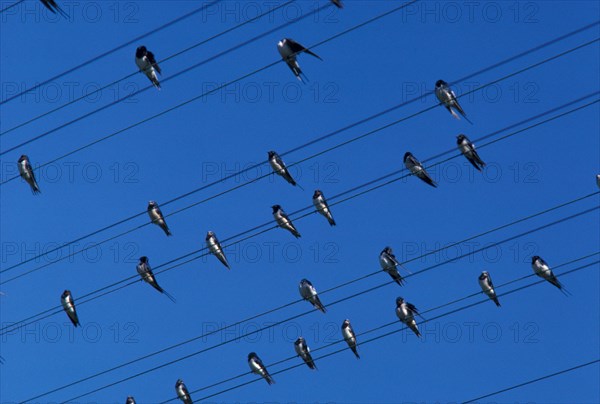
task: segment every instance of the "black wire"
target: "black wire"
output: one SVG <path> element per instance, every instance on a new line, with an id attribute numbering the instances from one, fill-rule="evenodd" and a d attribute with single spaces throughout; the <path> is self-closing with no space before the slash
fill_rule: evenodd
<path id="1" fill-rule="evenodd" d="M 129 126 L 118 131 L 87 144 L 43 164 L 36 166 L 35 170 L 55 162 L 117 135 L 130 129 L 152 120 L 222 89 L 223 88 L 249 77 L 282 62 L 279 58 L 278 60 L 270 64 L 220 86 L 159 113 Z M 399 10 L 417 0 L 413 0 L 409 3 L 406 3 L 402 6 L 357 25 L 313 45 L 312 48 L 315 48 L 338 37 L 361 27 L 376 20 Z M 597 38 L 592 41 L 571 49 L 561 54 L 540 63 L 541 64 L 548 62 L 554 59 L 565 55 L 597 42 L 600 38 Z M 88 116 L 111 105 L 109 104 L 76 119 L 37 137 L 44 136 L 47 134 Z M 6 180 L 0 183 L 0 186 L 20 177 L 17 175 Z M 2 151 L 1 155 L 12 150 Z M 528 68 L 536 67 L 539 65 L 533 65 Z M 432 107 L 422 112 L 427 112 Z M 487 84 L 490 85 L 495 84 L 495 82 Z M 462 96 L 472 93 L 468 92 Z"/>
<path id="2" fill-rule="evenodd" d="M 577 365 L 576 366 L 553 373 L 534 379 L 515 385 L 490 393 L 476 398 L 465 401 L 461 404 L 466 404 L 475 402 L 479 400 L 493 396 L 528 385 L 557 376 L 576 370 L 595 364 L 600 362 L 600 358 L 595 360 Z"/>
<path id="3" fill-rule="evenodd" d="M 132 375 L 66 400 L 63 404 L 67 402 L 74 401 L 86 396 L 127 381 L 190 358 L 211 350 L 218 348 L 227 344 L 277 326 L 304 316 L 314 312 L 317 309 L 313 309 L 277 322 L 234 338 L 184 356 Z M 343 298 L 328 304 L 327 307 L 332 306 L 378 289 L 390 283 L 390 282 L 368 289 Z M 370 333 L 375 331 L 399 323 L 396 321 L 378 327 L 358 335 L 358 336 Z M 560 276 L 562 276 L 590 266 L 599 263 L 600 261 L 596 261 L 565 273 Z M 466 298 L 461 298 L 452 302 L 423 312 L 423 314 L 463 300 Z M 313 353 L 330 346 L 337 344 L 345 340 L 340 340 L 312 351 Z M 546 282 L 545 280 L 541 280 L 515 290 L 523 289 L 529 286 Z M 470 307 L 490 301 L 487 298 L 479 302 L 466 307 Z M 422 323 L 435 320 L 445 316 L 442 315 L 425 320 Z M 276 364 L 282 363 L 297 357 L 294 356 L 278 362 Z M 250 373 L 245 373 L 226 380 L 229 381 Z M 362 345 L 371 341 L 368 340 L 356 345 Z M 451 313 L 461 311 L 461 309 L 451 311 Z M 405 327 L 392 333 L 403 331 Z M 347 350 L 347 347 L 338 351 L 341 352 Z M 536 275 L 532 273 L 526 277 L 531 277 Z M 475 296 L 484 292 L 480 292 L 470 296 Z M 508 284 L 516 282 L 516 280 L 506 283 Z M 201 390 L 197 390 L 190 393 L 196 393 Z M 572 261 L 573 263 L 581 259 L 577 259 Z M 212 387 L 221 383 L 209 386 Z M 36 398 L 25 400 L 30 401 Z M 204 397 L 202 401 L 209 397 Z M 499 297 L 504 294 L 498 294 Z M 304 366 L 303 362 L 300 366 Z M 282 371 L 273 374 L 281 373 Z M 561 265 L 567 265 L 567 263 Z"/>
<path id="4" fill-rule="evenodd" d="M 65 71 L 31 87 L 22 91 L 19 93 L 10 97 L 5 100 L 0 102 L 0 105 L 7 103 L 31 91 L 41 87 L 49 83 L 75 71 L 83 67 L 85 67 L 107 56 L 132 44 L 166 28 L 184 20 L 200 12 L 201 12 L 222 0 L 214 0 L 209 3 L 202 6 L 188 13 L 162 25 L 120 45 L 110 50 L 100 54 Z"/>
<path id="5" fill-rule="evenodd" d="M 144 119 L 136 123 L 77 149 L 58 158 L 63 158 L 123 132 L 159 117 L 188 104 L 203 98 L 230 85 L 268 69 L 284 61 L 281 58 L 269 64 L 253 71 L 238 78 L 201 94 L 168 109 Z M 143 89 L 112 102 L 78 117 L 66 123 L 45 132 L 15 146 L 0 152 L 0 156 L 48 135 L 73 124 L 110 107 L 125 99 L 153 87 L 149 86 Z M 399 11 L 419 0 L 410 0 L 402 5 L 354 26 L 315 44 L 311 47 L 314 48 L 351 32 L 386 16 Z M 237 45 L 206 60 L 197 65 L 203 64 L 208 61 L 238 49 L 242 45 Z M 256 38 L 260 38 L 269 34 L 291 23 L 289 22 L 257 36 Z M 296 22 L 328 6 L 327 4 L 318 9 L 304 15 L 293 21 Z M 163 82 L 182 74 L 188 70 L 184 69 L 178 73 L 167 78 Z M 19 177 L 17 176 L 0 183 L 0 185 Z M 36 168 L 41 168 L 48 163 L 44 163 Z M 254 39 L 244 42 L 247 44 L 255 40 Z M 54 159 L 51 163 L 58 159 Z"/>
<path id="6" fill-rule="evenodd" d="M 281 154 L 285 155 L 301 149 L 354 127 L 388 113 L 404 105 L 407 105 L 423 97 L 421 96 L 395 106 L 342 128 Z M 136 218 L 145 214 L 145 211 L 132 216 L 80 237 L 67 243 L 60 247 L 58 247 L 30 259 L 22 261 L 6 269 L 6 271 L 19 266 L 48 254 L 62 249 L 67 246 Z M 259 163 L 226 177 L 221 180 L 213 182 L 167 201 L 160 205 L 165 206 L 180 199 L 182 199 L 195 193 L 208 188 L 249 170 L 259 167 L 265 163 Z M 570 33 L 538 46 L 532 49 L 538 49 L 556 41 L 574 34 Z M 497 63 L 491 66 L 498 66 L 517 57 L 528 53 L 530 51 L 525 51 L 518 55 Z M 465 76 L 462 80 L 468 79 L 479 73 L 490 69 L 490 67 L 479 70 L 477 73 Z M 145 226 L 143 225 L 131 230 L 120 234 L 117 237 L 130 233 L 132 231 Z M 96 246 L 115 238 L 111 238 L 93 246 Z M 577 32 L 588 28 L 586 26 L 573 32 Z M 73 254 L 76 254 L 85 250 L 81 250 Z"/>
<path id="7" fill-rule="evenodd" d="M 488 303 L 490 299 L 486 299 L 460 307 L 434 317 L 420 321 L 421 325 L 471 308 L 479 305 Z M 262 378 L 256 378 L 252 380 L 223 390 L 201 398 L 197 401 L 203 401 L 216 396 L 245 386 L 262 380 Z M 406 330 L 408 327 L 402 326 L 401 328 L 372 338 L 361 342 L 357 342 L 357 346 L 361 346 L 398 333 Z M 545 280 L 540 280 L 509 291 L 503 294 L 498 294 L 499 297 L 509 295 L 546 282 Z M 344 348 L 313 358 L 314 361 L 326 358 L 348 350 L 345 346 Z M 275 372 L 271 372 L 272 375 L 280 374 L 293 369 L 306 366 L 305 363 L 302 362 Z M 599 262 L 595 262 L 574 269 L 561 274 L 563 277 L 596 264 Z M 366 334 L 398 323 L 398 321 L 394 321 L 363 333 Z M 241 377 L 241 376 L 251 374 L 249 371 L 241 375 L 231 378 L 231 380 Z M 189 392 L 193 394 L 206 389 L 207 387 Z M 281 363 L 298 357 L 294 356 L 276 363 Z M 344 342 L 343 339 L 328 345 L 329 346 Z M 164 404 L 174 400 L 173 398 L 159 403 Z M 319 351 L 322 348 L 318 348 L 310 352 Z M 220 382 L 210 386 L 211 387 L 221 384 Z"/>
<path id="8" fill-rule="evenodd" d="M 278 307 L 210 332 L 162 349 L 92 375 L 59 387 L 25 401 L 32 401 L 53 393 L 57 392 L 116 370 L 187 344 L 230 328 L 280 310 L 302 301 L 304 299 L 299 299 Z M 90 394 L 122 382 L 170 365 L 176 363 L 234 341 L 237 339 L 223 342 L 219 344 L 185 356 L 178 359 L 148 370 L 122 381 L 105 386 L 92 392 L 85 394 Z M 475 253 L 498 245 L 501 243 L 512 240 L 517 237 L 510 238 L 486 247 L 422 270 L 413 274 L 413 276 L 431 269 Z M 333 302 L 328 304 L 328 307 L 386 286 L 395 281 L 389 281 L 384 283 Z M 265 330 L 306 315 L 312 313 L 313 309 L 260 329 L 238 337 L 243 338 Z M 568 262 L 553 266 L 554 271 L 559 268 L 591 257 L 600 253 L 600 252 L 590 254 L 574 259 Z M 496 286 L 497 289 L 515 282 L 534 276 L 535 274 L 528 275 L 506 283 Z M 348 282 L 337 287 L 331 288 L 319 293 L 322 295 L 348 284 Z M 427 253 L 415 259 L 424 257 L 436 251 Z M 465 299 L 464 297 L 451 303 L 457 303 Z M 467 296 L 472 297 L 482 293 L 482 292 Z M 428 310 L 421 313 L 424 314 L 432 310 Z M 82 396 L 71 399 L 72 401 Z"/>
<path id="9" fill-rule="evenodd" d="M 324 4 L 320 9 L 316 9 L 293 20 L 287 22 L 260 34 L 243 42 L 218 53 L 210 57 L 184 69 L 162 80 L 161 83 L 174 79 L 194 69 L 244 47 L 285 27 L 305 19 L 329 6 Z M 151 84 L 139 90 L 126 95 L 85 114 L 45 132 L 0 152 L 0 156 L 20 148 L 47 136 L 73 124 L 78 122 L 120 103 L 122 101 L 130 98 L 155 87 Z M 211 94 L 241 79 L 237 79 L 195 97 L 176 106 L 128 127 L 127 130 L 150 120 L 154 119 L 182 106 Z M 283 61 L 279 60 L 269 65 L 268 68 Z M 252 75 L 266 68 L 256 70 Z M 249 77 L 246 74 L 243 78 Z M 109 136 L 111 138 L 114 134 Z"/>
<path id="10" fill-rule="evenodd" d="M 6 7 L 1 10 L 0 9 L 0 14 L 1 14 L 10 9 L 24 2 L 26 0 L 20 0 Z"/>
<path id="11" fill-rule="evenodd" d="M 222 36 L 238 29 L 252 22 L 257 21 L 263 17 L 272 13 L 296 1 L 297 0 L 289 0 L 263 13 L 208 38 L 194 44 L 163 59 L 160 60 L 156 63 L 161 64 Z M 56 108 L 39 115 L 0 133 L 0 137 L 22 127 L 60 110 L 79 101 L 91 96 L 140 73 L 136 71 L 121 78 L 71 101 L 68 102 Z M 216 57 L 196 64 L 178 73 L 173 77 L 178 76 L 184 72 L 191 70 L 216 58 Z M 142 90 L 116 101 L 119 102 L 155 86 L 151 85 Z M 247 45 L 250 42 L 246 41 L 240 47 Z M 170 81 L 170 78 L 166 78 L 162 82 Z M 291 20 L 290 24 L 297 22 L 296 20 Z M 220 53 L 218 57 L 224 55 Z M 258 37 L 253 38 L 258 40 Z"/>
<path id="12" fill-rule="evenodd" d="M 506 135 L 495 141 L 480 146 L 480 148 L 523 132 L 554 120 L 584 108 L 598 101 L 591 103 L 566 112 Z M 225 242 L 234 239 L 258 229 L 271 225 L 269 228 L 242 240 L 238 240 L 235 244 L 256 236 L 272 229 L 277 228 L 277 226 L 272 226 L 272 222 L 268 222 L 232 236 L 223 240 Z M 411 175 L 407 174 L 391 180 L 368 189 L 341 201 L 330 203 L 331 206 L 341 203 L 398 181 Z M 173 259 L 154 268 L 156 269 L 200 252 L 206 250 L 206 248 L 202 248 Z M 403 169 L 384 176 L 357 187 L 352 188 L 351 191 L 357 190 L 380 180 L 407 170 Z M 4 284 L 50 265 L 53 263 L 48 263 L 0 283 L 0 285 Z M 136 278 L 136 276 L 132 276 L 123 280 L 86 295 L 84 297 L 88 296 L 102 290 L 119 284 L 128 280 Z M 426 167 L 429 168 L 453 159 L 458 157 L 462 154 L 456 154 L 456 155 Z M 311 209 L 312 205 L 291 213 L 290 216 L 294 216 L 298 213 Z M 330 198 L 330 200 L 334 200 L 350 192 L 348 190 Z M 437 154 L 440 156 L 451 153 L 455 149 L 451 149 L 443 153 Z M 294 220 L 301 219 L 310 215 L 313 212 L 310 212 Z M 193 261 L 199 257 L 184 262 L 187 263 Z M 596 194 L 598 192 L 585 196 L 588 197 Z M 490 137 L 490 134 L 483 137 L 486 138 Z M 33 317 L 36 317 L 45 313 L 41 313 Z M 139 227 L 147 225 L 147 223 Z M 53 309 L 45 311 L 48 312 Z"/>
<path id="13" fill-rule="evenodd" d="M 318 153 L 312 155 L 299 161 L 289 165 L 290 167 L 319 156 L 326 153 L 358 140 L 374 134 L 380 131 L 402 122 L 431 109 L 431 107 L 427 109 L 405 117 L 356 137 Z M 100 229 L 39 255 L 13 265 L 0 271 L 0 274 L 8 271 L 52 252 L 60 250 L 69 245 L 133 219 L 146 213 L 142 212 Z M 8 281 L 0 282 L 0 285 L 26 275 L 75 255 L 90 248 L 95 247 L 119 237 L 130 233 L 149 224 L 149 222 L 131 229 L 105 240 L 69 254 L 51 262 L 35 268 L 16 277 L 10 278 Z M 269 173 L 242 184 L 213 196 L 187 206 L 165 216 L 167 217 L 176 214 L 216 198 L 237 189 L 257 181 L 270 175 Z M 569 102 L 546 112 L 512 125 L 507 128 L 514 127 L 523 123 L 544 115 L 600 93 L 599 91 Z M 221 182 L 220 180 L 179 196 L 162 204 L 164 206 L 206 188 Z M 510 75 L 486 84 L 462 95 L 464 96 L 512 76 Z M 320 138 L 323 139 L 336 133 L 334 132 Z M 492 136 L 500 131 L 497 131 L 481 139 Z M 256 168 L 264 163 L 254 165 Z M 530 66 L 522 70 L 531 68 Z M 500 129 L 501 131 L 508 128 Z M 233 175 L 240 175 L 238 173 Z"/>

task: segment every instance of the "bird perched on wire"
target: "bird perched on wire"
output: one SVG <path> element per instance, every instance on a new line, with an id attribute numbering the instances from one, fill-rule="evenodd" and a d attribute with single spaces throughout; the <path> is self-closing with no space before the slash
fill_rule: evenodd
<path id="1" fill-rule="evenodd" d="M 210 252 L 217 257 L 220 262 L 228 269 L 230 269 L 230 267 L 224 253 L 221 245 L 214 232 L 208 231 L 206 236 L 206 240 L 207 246 Z"/>
<path id="2" fill-rule="evenodd" d="M 350 319 L 345 319 L 341 327 L 342 335 L 344 339 L 352 351 L 355 355 L 357 359 L 360 359 L 360 355 L 358 354 L 357 347 L 357 342 L 356 335 L 350 323 Z"/>
<path id="3" fill-rule="evenodd" d="M 142 280 L 150 284 L 154 288 L 161 293 L 167 296 L 170 300 L 174 302 L 176 301 L 174 297 L 163 289 L 157 282 L 155 277 L 150 266 L 148 257 L 143 256 L 139 258 L 139 262 L 136 267 L 137 272 L 141 276 Z"/>
<path id="4" fill-rule="evenodd" d="M 294 186 L 297 186 L 302 189 L 302 187 L 294 180 L 282 159 L 275 151 L 269 151 L 268 154 L 269 162 L 274 172 L 278 175 L 282 177 L 289 183 Z"/>
<path id="5" fill-rule="evenodd" d="M 331 226 L 336 226 L 336 223 L 333 217 L 327 202 L 322 192 L 322 191 L 316 189 L 313 195 L 313 204 L 318 212 L 324 216 L 328 221 Z"/>
<path id="6" fill-rule="evenodd" d="M 252 372 L 263 377 L 269 385 L 276 383 L 267 370 L 265 366 L 261 360 L 256 353 L 252 352 L 248 356 L 248 363 L 250 368 Z"/>
<path id="7" fill-rule="evenodd" d="M 298 79 L 303 82 L 308 79 L 301 69 L 297 61 L 298 54 L 304 52 L 320 60 L 324 60 L 322 58 L 299 43 L 289 38 L 285 38 L 278 42 L 277 47 L 282 58 Z"/>
<path id="8" fill-rule="evenodd" d="M 171 236 L 172 234 L 166 222 L 163 214 L 158 205 L 155 201 L 149 201 L 147 208 L 148 215 L 153 223 L 157 225 L 164 231 L 167 236 Z"/>
<path id="9" fill-rule="evenodd" d="M 547 263 L 539 256 L 532 256 L 532 268 L 535 274 L 545 280 L 549 282 L 560 290 L 565 294 L 568 295 L 568 292 L 560 282 L 554 274 Z"/>
<path id="10" fill-rule="evenodd" d="M 379 261 L 383 271 L 389 274 L 392 278 L 399 286 L 403 286 L 404 280 L 399 273 L 397 268 L 402 266 L 393 253 L 392 248 L 387 245 L 381 252 L 379 256 Z"/>
<path id="11" fill-rule="evenodd" d="M 451 90 L 449 86 L 446 82 L 442 80 L 438 80 L 435 84 L 435 94 L 437 98 L 456 119 L 461 119 L 454 110 L 455 108 L 471 125 L 472 123 L 468 118 L 462 107 L 461 107 L 453 90 Z"/>
<path id="12" fill-rule="evenodd" d="M 61 296 L 61 303 L 64 310 L 75 327 L 79 326 L 80 324 L 76 310 L 74 300 L 70 291 L 66 289 Z"/>
<path id="13" fill-rule="evenodd" d="M 153 53 L 148 50 L 145 46 L 141 46 L 136 49 L 135 62 L 138 67 L 140 71 L 144 73 L 152 83 L 154 87 L 160 90 L 161 86 L 156 73 L 163 74 L 157 62 Z"/>
<path id="14" fill-rule="evenodd" d="M 500 304 L 495 291 L 493 283 L 491 277 L 487 271 L 483 271 L 478 278 L 480 286 L 483 292 L 500 308 Z"/>
<path id="15" fill-rule="evenodd" d="M 292 233 L 296 238 L 300 238 L 301 236 L 286 213 L 283 210 L 280 205 L 272 205 L 272 212 L 275 220 L 278 226 Z"/>
<path id="16" fill-rule="evenodd" d="M 400 321 L 407 325 L 415 334 L 419 338 L 421 335 L 418 329 L 414 316 L 419 314 L 417 308 L 412 304 L 405 301 L 401 296 L 396 299 L 396 313 Z"/>
<path id="17" fill-rule="evenodd" d="M 414 175 L 426 183 L 435 188 L 437 187 L 437 185 L 430 176 L 425 169 L 419 160 L 417 160 L 412 153 L 406 152 L 403 159 L 405 165 L 408 170 Z"/>
<path id="18" fill-rule="evenodd" d="M 36 195 L 42 192 L 41 191 L 38 185 L 31 165 L 29 159 L 27 155 L 21 155 L 18 161 L 18 167 L 20 175 L 29 185 L 33 194 Z"/>
<path id="19" fill-rule="evenodd" d="M 190 394 L 186 386 L 182 380 L 178 379 L 175 385 L 176 392 L 180 400 L 185 404 L 193 404 Z"/>
<path id="20" fill-rule="evenodd" d="M 485 164 L 476 151 L 475 146 L 464 134 L 457 135 L 457 145 L 460 151 L 477 170 L 481 171 Z"/>
<path id="21" fill-rule="evenodd" d="M 57 4 L 55 0 L 40 0 L 43 5 L 50 11 L 55 14 L 58 12 L 62 17 L 68 18 L 68 14 Z"/>
<path id="22" fill-rule="evenodd" d="M 297 355 L 301 357 L 310 369 L 316 370 L 317 368 L 312 357 L 310 353 L 310 349 L 307 344 L 304 338 L 300 336 L 294 343 L 294 347 Z"/>
<path id="23" fill-rule="evenodd" d="M 322 303 L 315 288 L 310 281 L 306 279 L 301 279 L 299 286 L 299 291 L 303 299 L 307 300 L 309 302 L 317 309 L 326 314 L 326 308 Z"/>

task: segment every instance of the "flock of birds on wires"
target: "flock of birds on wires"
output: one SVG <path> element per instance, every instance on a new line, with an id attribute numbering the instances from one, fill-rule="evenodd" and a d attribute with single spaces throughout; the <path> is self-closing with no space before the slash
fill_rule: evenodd
<path id="1" fill-rule="evenodd" d="M 305 83 L 307 79 L 298 62 L 298 56 L 305 53 L 323 61 L 320 56 L 293 39 L 285 38 L 277 43 L 279 54 L 298 80 Z M 135 52 L 135 63 L 139 69 L 150 81 L 156 89 L 161 90 L 159 76 L 163 73 L 154 55 L 146 46 L 139 46 Z M 439 79 L 435 84 L 435 94 L 439 103 L 445 107 L 455 119 L 461 120 L 461 116 L 472 124 L 464 110 L 459 103 L 456 95 L 447 82 Z M 422 337 L 416 320 L 420 313 L 416 306 L 399 296 L 396 300 L 396 316 L 418 337 Z M 388 274 L 400 287 L 406 282 L 398 269 L 406 270 L 395 256 L 391 247 L 387 246 L 379 253 L 379 262 L 382 270 Z M 455 140 L 460 151 L 476 170 L 480 171 L 485 167 L 485 163 L 478 153 L 475 146 L 465 134 L 459 134 Z M 420 161 L 410 152 L 405 152 L 403 159 L 404 164 L 410 173 L 428 185 L 434 188 L 438 186 Z M 142 280 L 174 302 L 175 298 L 160 286 L 152 270 L 148 257 L 142 255 L 139 259 L 136 269 Z M 534 273 L 568 295 L 568 293 L 551 269 L 548 263 L 539 256 L 533 256 L 530 261 Z M 268 151 L 268 161 L 274 173 L 293 186 L 301 187 L 292 176 L 285 163 L 276 151 Z M 299 291 L 302 298 L 307 301 L 316 309 L 326 314 L 326 307 L 321 301 L 314 285 L 307 279 L 302 279 L 299 284 Z M 37 195 L 41 193 L 40 187 L 37 182 L 28 156 L 24 154 L 18 159 L 18 167 L 20 175 L 29 185 L 33 194 Z M 277 226 L 289 232 L 297 239 L 302 235 L 280 205 L 274 204 L 272 208 L 272 214 Z M 330 226 L 335 226 L 336 222 L 323 192 L 318 189 L 314 191 L 312 199 L 315 210 L 325 218 Z M 231 269 L 223 248 L 214 231 L 208 231 L 205 239 L 207 248 L 227 269 Z M 155 224 L 168 236 L 173 235 L 157 202 L 149 201 L 147 211 L 150 221 Z M 80 326 L 74 298 L 70 290 L 64 290 L 60 299 L 62 307 L 75 327 Z M 248 364 L 252 372 L 264 378 L 269 385 L 275 382 L 264 364 L 256 353 L 250 352 L 247 358 Z M 349 319 L 345 319 L 341 326 L 341 334 L 356 358 L 360 358 L 357 347 L 359 343 Z M 317 369 L 307 342 L 302 336 L 294 342 L 294 350 L 310 369 Z M 501 304 L 495 291 L 491 276 L 486 270 L 477 277 L 481 289 L 499 308 Z M 192 400 L 189 391 L 180 378 L 175 385 L 177 396 L 186 404 L 191 404 Z M 40 0 L 50 11 L 66 16 L 66 14 L 54 0 Z M 330 0 L 338 9 L 343 7 L 342 0 Z M 135 404 L 135 399 L 131 396 L 126 399 L 126 404 Z M 600 188 L 600 174 L 595 179 Z"/>

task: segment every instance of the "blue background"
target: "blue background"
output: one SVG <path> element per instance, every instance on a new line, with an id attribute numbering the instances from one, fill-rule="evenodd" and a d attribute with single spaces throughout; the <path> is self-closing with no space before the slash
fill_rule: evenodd
<path id="1" fill-rule="evenodd" d="M 422 2 L 312 49 L 325 61 L 301 54 L 298 61 L 311 82 L 300 84 L 282 62 L 236 84 L 37 171 L 42 194 L 34 197 L 21 179 L 1 185 L 3 269 L 139 212 L 144 215 L 77 244 L 77 249 L 148 222 L 145 210 L 148 200 L 164 202 L 255 163 L 266 162 L 267 150 L 285 151 L 402 102 L 430 92 L 437 79 L 452 81 L 599 19 L 598 2 L 478 2 L 471 6 L 455 2 Z M 331 208 L 339 226 L 331 228 L 317 213 L 294 222 L 303 237 L 298 240 L 279 228 L 225 249 L 233 270 L 227 271 L 212 255 L 156 276 L 159 283 L 178 299 L 175 304 L 140 282 L 77 308 L 82 326 L 74 330 L 62 312 L 1 337 L 1 402 L 15 402 L 298 299 L 297 283 L 306 276 L 321 291 L 378 270 L 378 253 L 389 244 L 402 261 L 598 190 L 593 178 L 600 170 L 599 109 L 596 105 L 478 150 L 489 168 L 479 174 L 461 156 L 429 170 L 441 186 L 434 190 L 412 176 Z M 472 140 L 599 90 L 599 50 L 596 44 L 459 99 L 474 125 L 454 119 L 441 107 L 291 168 L 303 191 L 271 176 L 166 219 L 174 235 L 168 239 L 157 226 L 148 226 L 0 286 L 2 327 L 58 305 L 61 292 L 68 287 L 75 298 L 133 275 L 138 257 L 147 254 L 153 267 L 203 247 L 206 231 L 213 230 L 221 240 L 272 220 L 270 205 L 281 204 L 288 213 L 310 206 L 313 189 L 320 188 L 327 198 L 404 167 L 401 158 L 407 150 L 422 160 L 455 148 L 455 135 L 465 132 Z M 599 278 L 597 265 L 561 279 L 573 296 L 566 297 L 547 283 L 501 298 L 501 309 L 491 302 L 421 325 L 422 341 L 406 331 L 360 346 L 360 362 L 348 350 L 317 362 L 318 373 L 302 367 L 277 375 L 271 388 L 263 380 L 212 398 L 208 402 L 449 402 L 469 399 L 599 357 Z M 350 318 L 357 334 L 395 320 L 395 298 L 400 295 L 423 311 L 480 291 L 476 276 L 487 269 L 497 285 L 531 274 L 530 257 L 536 253 L 554 266 L 598 251 L 600 241 L 597 211 L 409 278 L 402 288 L 392 284 L 329 307 L 325 315 L 315 312 L 76 400 L 80 402 L 119 403 L 132 394 L 140 404 L 175 398 L 174 383 L 181 377 L 192 391 L 248 371 L 246 355 L 255 350 L 267 365 L 294 355 L 293 341 L 301 333 L 313 350 L 339 339 L 342 320 Z M 343 11 L 321 2 L 301 1 L 162 64 L 163 78 L 323 5 L 322 11 L 238 50 L 117 105 L 1 157 L 2 182 L 18 174 L 15 162 L 24 152 L 36 166 L 277 60 L 276 42 L 286 36 L 310 46 L 401 4 L 393 1 L 346 1 Z M 1 15 L 2 99 L 52 76 L 199 7 L 194 1 L 102 2 L 60 2 L 71 18 L 56 18 L 35 1 L 28 1 Z M 134 50 L 144 43 L 159 60 L 269 9 L 273 3 L 225 1 L 0 107 L 3 131 L 135 71 Z M 300 303 L 35 401 L 60 402 L 147 369 L 309 310 L 309 303 Z M 594 366 L 488 399 L 501 402 L 599 402 L 599 366 Z M 141 73 L 126 81 L 1 137 L 2 151 L 150 84 Z M 597 195 L 577 204 L 406 264 L 414 272 L 596 205 Z M 598 26 L 452 87 L 460 94 L 597 37 Z M 429 94 L 421 100 L 284 157 L 289 164 L 436 103 Z M 167 214 L 270 172 L 265 165 L 161 208 Z M 391 280 L 381 273 L 320 296 L 325 305 Z M 68 248 L 3 273 L 1 282 L 75 251 Z M 256 377 L 249 375 L 192 395 L 195 400 Z M 424 315 L 428 318 L 484 298 L 480 295 Z M 301 362 L 295 359 L 269 368 L 272 373 Z M 402 328 L 399 323 L 359 339 Z M 342 343 L 315 353 L 315 357 L 346 346 Z M 497 292 L 534 281 L 531 277 Z"/>

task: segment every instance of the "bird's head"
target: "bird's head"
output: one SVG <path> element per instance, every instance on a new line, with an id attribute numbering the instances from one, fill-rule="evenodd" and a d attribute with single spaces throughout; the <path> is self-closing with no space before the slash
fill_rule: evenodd
<path id="1" fill-rule="evenodd" d="M 413 156 L 411 152 L 406 152 L 404 155 L 403 161 L 406 162 L 408 158 L 412 157 Z"/>
<path id="2" fill-rule="evenodd" d="M 403 304 L 404 302 L 404 301 L 403 297 L 397 297 L 396 300 L 396 305 L 399 306 Z"/>
<path id="3" fill-rule="evenodd" d="M 438 88 L 445 86 L 447 86 L 447 83 L 443 80 L 439 80 L 435 83 L 435 87 Z"/>

